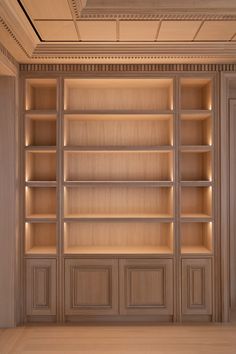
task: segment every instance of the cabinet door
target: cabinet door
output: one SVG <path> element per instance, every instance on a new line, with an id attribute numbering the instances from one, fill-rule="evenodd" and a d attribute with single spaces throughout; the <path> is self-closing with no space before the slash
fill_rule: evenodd
<path id="1" fill-rule="evenodd" d="M 48 315 L 56 315 L 56 259 L 27 259 L 26 262 L 26 313 L 28 316 L 39 315 L 47 316 Z"/>
<path id="2" fill-rule="evenodd" d="M 120 281 L 120 314 L 161 315 L 171 315 L 173 312 L 173 264 L 171 259 L 159 259 L 139 260 L 125 259 L 120 261 L 119 273 Z"/>
<path id="3" fill-rule="evenodd" d="M 118 313 L 118 261 L 110 259 L 67 259 L 65 265 L 65 311 L 66 315 L 112 315 Z"/>
<path id="4" fill-rule="evenodd" d="M 208 315 L 212 314 L 212 280 L 211 259 L 183 259 L 182 262 L 182 313 L 185 315 Z"/>

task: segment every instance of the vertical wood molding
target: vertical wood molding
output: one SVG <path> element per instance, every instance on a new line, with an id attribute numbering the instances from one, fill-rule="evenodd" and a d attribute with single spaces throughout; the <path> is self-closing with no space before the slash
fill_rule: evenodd
<path id="1" fill-rule="evenodd" d="M 221 231 L 221 299 L 221 312 L 222 316 L 221 320 L 224 322 L 228 322 L 230 318 L 230 277 L 229 266 L 230 262 L 229 239 L 230 236 L 229 231 L 229 208 L 230 204 L 229 177 L 229 111 L 228 106 L 229 90 L 229 86 L 230 78 L 236 79 L 236 74 L 222 73 L 221 76 L 221 114 L 220 127 L 221 153 L 220 157 L 221 165 Z"/>
<path id="2" fill-rule="evenodd" d="M 16 311 L 15 304 L 17 275 L 16 270 L 16 251 L 17 247 L 16 243 L 17 239 L 17 212 L 16 208 L 17 200 L 16 179 L 17 175 L 16 168 L 17 159 L 16 152 L 16 131 L 15 98 L 16 92 L 15 88 L 16 80 L 14 77 L 0 77 L 0 104 L 1 108 L 0 125 L 0 158 L 1 164 L 0 185 L 0 207 L 1 211 L 0 216 L 0 287 L 0 327 L 13 327 L 16 323 Z"/>
<path id="3" fill-rule="evenodd" d="M 236 311 L 236 217 L 235 219 L 236 211 L 236 187 L 235 183 L 236 179 L 236 165 L 235 161 L 236 157 L 236 142 L 235 138 L 236 130 L 236 99 L 230 99 L 229 102 L 230 137 L 229 136 L 230 149 L 229 153 L 230 163 L 230 219 L 230 277 L 230 288 L 231 298 L 230 302 L 231 310 Z"/>

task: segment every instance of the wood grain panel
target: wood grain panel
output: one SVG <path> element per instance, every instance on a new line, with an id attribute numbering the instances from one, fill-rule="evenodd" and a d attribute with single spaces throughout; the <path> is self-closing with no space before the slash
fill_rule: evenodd
<path id="1" fill-rule="evenodd" d="M 100 253 L 107 252 L 107 250 L 114 253 L 145 253 L 149 248 L 149 252 L 160 253 L 171 253 L 173 249 L 173 223 L 127 222 L 71 222 L 64 225 L 65 249 L 65 253 Z"/>
<path id="2" fill-rule="evenodd" d="M 65 261 L 65 311 L 66 315 L 74 315 L 78 314 L 91 315 L 110 315 L 118 314 L 118 265 L 117 260 L 108 259 L 104 260 L 100 259 L 79 259 L 69 260 L 69 259 Z"/>
<path id="3" fill-rule="evenodd" d="M 119 39 L 122 41 L 154 41 L 156 37 L 157 32 L 159 25 L 159 21 L 128 21 L 123 20 L 119 21 Z"/>
<path id="4" fill-rule="evenodd" d="M 210 222 L 203 223 L 199 222 L 194 223 L 194 222 L 189 223 L 185 222 L 181 224 L 181 252 L 185 254 L 186 253 L 192 253 L 194 254 L 205 253 L 203 254 L 212 252 L 213 245 L 211 244 L 213 243 L 212 236 L 213 238 L 212 231 L 212 223 Z"/>
<path id="5" fill-rule="evenodd" d="M 181 109 L 194 110 L 210 110 L 212 107 L 212 92 L 211 83 L 210 79 L 188 78 L 184 78 L 186 79 L 181 79 Z"/>
<path id="6" fill-rule="evenodd" d="M 220 41 L 227 41 L 231 39 L 232 37 L 236 32 L 236 21 L 205 21 L 203 25 L 197 35 L 195 39 L 195 40 L 200 41 L 205 41 L 203 40 L 210 41 L 215 41 L 213 40 Z"/>
<path id="7" fill-rule="evenodd" d="M 25 106 L 26 110 L 55 110 L 57 103 L 57 93 L 56 80 L 52 79 L 28 79 L 26 82 L 26 97 Z"/>
<path id="8" fill-rule="evenodd" d="M 173 103 L 172 91 L 173 89 L 171 79 L 106 79 L 91 79 L 87 80 L 81 79 L 67 79 L 65 82 L 65 86 L 64 109 L 69 110 L 85 110 L 89 111 L 94 110 L 98 111 L 101 110 L 105 111 L 110 110 L 115 111 L 119 110 L 140 111 L 160 110 L 167 110 L 172 109 Z"/>
<path id="9" fill-rule="evenodd" d="M 195 114 L 189 115 L 181 115 L 181 144 L 184 145 L 195 145 L 193 146 L 202 145 L 212 145 L 212 119 L 210 115 Z"/>
<path id="10" fill-rule="evenodd" d="M 167 217 L 172 215 L 172 209 L 173 205 L 172 198 L 172 188 L 165 187 L 161 188 L 126 187 L 100 187 L 79 187 L 65 188 L 64 194 L 65 196 L 65 216 L 69 217 L 84 216 L 101 216 L 105 215 L 110 216 L 135 216 L 144 217 L 146 216 Z"/>
<path id="11" fill-rule="evenodd" d="M 21 0 L 27 11 L 32 19 L 71 19 L 72 17 L 68 3 L 66 0 L 53 0 L 47 1 L 49 0 Z"/>
<path id="12" fill-rule="evenodd" d="M 32 316 L 37 315 L 41 316 L 48 315 L 56 315 L 56 260 L 50 259 L 27 259 L 26 262 L 26 312 L 28 316 Z"/>
<path id="13" fill-rule="evenodd" d="M 49 21 L 46 20 L 42 21 L 34 21 L 35 26 L 40 34 L 42 39 L 46 41 L 76 41 L 78 40 L 78 36 L 76 30 L 75 25 L 73 21 L 61 21 L 63 20 L 58 21 L 54 20 L 53 21 L 47 20 Z"/>
<path id="14" fill-rule="evenodd" d="M 120 285 L 120 310 L 121 314 L 129 314 L 164 315 L 171 315 L 173 312 L 173 265 L 171 259 L 156 260 L 134 260 L 124 259 L 120 261 L 119 273 Z"/>
<path id="15" fill-rule="evenodd" d="M 197 151 L 195 152 L 182 152 L 180 157 L 181 179 L 183 181 L 212 181 L 212 159 L 211 152 L 201 152 Z"/>
<path id="16" fill-rule="evenodd" d="M 46 152 L 42 151 L 38 151 L 36 152 L 26 152 L 26 172 L 25 170 L 26 181 L 56 181 L 56 169 L 57 165 L 56 160 L 56 153 L 51 151 Z"/>
<path id="17" fill-rule="evenodd" d="M 37 187 L 32 188 L 30 187 L 26 187 L 26 217 L 56 217 L 56 188 L 52 187 L 48 188 L 41 187 L 37 188 Z"/>
<path id="18" fill-rule="evenodd" d="M 56 117 L 54 116 L 27 116 L 26 118 L 25 145 L 28 146 L 56 146 Z"/>
<path id="19" fill-rule="evenodd" d="M 154 181 L 171 181 L 173 177 L 172 175 L 173 163 L 173 156 L 171 152 L 159 152 L 151 151 L 147 152 L 143 151 L 135 151 L 129 152 L 125 151 L 119 152 L 110 151 L 84 152 L 65 152 L 65 181 L 84 181 L 88 180 L 95 181 L 143 181 L 147 180 Z"/>
<path id="20" fill-rule="evenodd" d="M 212 187 L 182 187 L 181 190 L 181 216 L 184 217 L 190 217 L 193 215 L 201 217 L 201 216 L 210 217 L 212 214 Z"/>
<path id="21" fill-rule="evenodd" d="M 56 236 L 56 223 L 25 223 L 25 252 L 28 254 L 51 254 L 51 253 L 55 254 L 56 252 L 57 237 Z"/>
<path id="22" fill-rule="evenodd" d="M 205 314 L 209 315 L 212 314 L 212 280 L 211 259 L 183 259 L 182 262 L 182 312 L 184 315 Z"/>
<path id="23" fill-rule="evenodd" d="M 154 146 L 162 146 L 172 145 L 173 141 L 172 120 L 172 115 L 124 115 L 116 115 L 65 115 L 65 131 L 64 144 L 72 146 L 83 146 L 98 147 L 105 146 L 109 147 L 116 146 L 141 146 L 145 147 Z"/>
<path id="24" fill-rule="evenodd" d="M 95 20 L 91 21 L 87 21 L 79 20 L 81 21 L 77 21 L 77 24 L 82 41 L 115 41 L 116 39 L 116 21 L 97 21 Z"/>
<path id="25" fill-rule="evenodd" d="M 157 40 L 160 41 L 176 41 L 193 40 L 194 36 L 196 33 L 199 27 L 200 27 L 201 21 L 179 21 L 181 20 L 175 21 L 174 20 L 168 21 L 164 21 L 166 20 L 162 21 L 160 29 Z"/>

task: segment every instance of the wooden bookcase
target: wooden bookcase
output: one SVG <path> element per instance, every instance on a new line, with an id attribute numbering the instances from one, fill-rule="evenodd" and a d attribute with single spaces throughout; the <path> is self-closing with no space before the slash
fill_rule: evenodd
<path id="1" fill-rule="evenodd" d="M 82 78 L 72 77 L 38 78 L 26 77 L 25 83 L 24 120 L 25 166 L 24 173 L 25 189 L 24 193 L 25 207 L 24 245 L 27 270 L 41 266 L 42 278 L 35 272 L 37 279 L 27 279 L 26 303 L 31 300 L 36 282 L 42 294 L 50 277 L 54 277 L 53 284 L 58 284 L 52 291 L 57 294 L 57 304 L 52 309 L 47 301 L 41 314 L 62 321 L 85 317 L 111 315 L 117 318 L 124 316 L 159 316 L 168 321 L 192 319 L 214 320 L 214 265 L 217 260 L 214 249 L 214 240 L 216 233 L 214 199 L 218 192 L 214 182 L 216 147 L 214 139 L 216 132 L 214 100 L 215 84 L 213 75 L 184 74 L 148 78 Z M 32 320 L 36 311 L 27 304 L 26 309 L 27 320 Z M 34 306 L 42 306 L 43 296 Z"/>

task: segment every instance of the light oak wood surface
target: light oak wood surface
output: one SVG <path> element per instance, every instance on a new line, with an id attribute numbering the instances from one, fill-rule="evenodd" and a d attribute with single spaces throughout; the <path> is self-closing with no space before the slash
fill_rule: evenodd
<path id="1" fill-rule="evenodd" d="M 29 326 L 12 329 L 0 330 L 0 354 L 45 354 L 102 354 L 106 353 L 113 354 L 155 354 L 235 354 L 236 340 L 235 332 L 236 330 L 236 324 L 224 325 L 219 324 L 211 325 L 192 325 L 188 326 L 170 325 L 123 325 L 61 326 Z"/>

